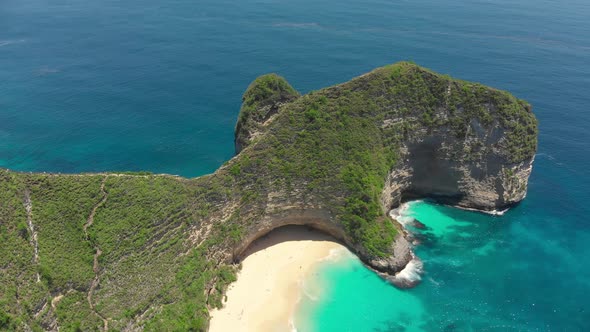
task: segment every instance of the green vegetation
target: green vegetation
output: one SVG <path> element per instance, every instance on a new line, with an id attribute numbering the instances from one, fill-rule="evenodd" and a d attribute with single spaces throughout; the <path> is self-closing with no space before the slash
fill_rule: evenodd
<path id="1" fill-rule="evenodd" d="M 248 144 L 251 133 L 262 130 L 262 124 L 278 111 L 278 104 L 290 101 L 299 97 L 299 93 L 292 87 L 287 82 L 284 78 L 275 74 L 268 74 L 256 78 L 250 85 L 244 94 L 242 100 L 242 105 L 238 121 L 236 127 L 236 142 L 242 148 Z"/>
<path id="2" fill-rule="evenodd" d="M 509 130 L 507 134 L 505 145 L 508 158 L 513 162 L 518 162 L 527 158 L 533 157 L 537 147 L 538 125 L 536 118 L 530 111 L 531 107 L 528 103 L 518 100 L 511 96 L 505 96 L 511 103 L 505 103 L 500 106 L 499 112 L 502 116 L 502 124 Z M 526 113 L 522 112 L 522 108 L 529 110 Z"/>
<path id="3" fill-rule="evenodd" d="M 402 142 L 412 139 L 422 127 L 431 132 L 448 126 L 461 143 L 466 137 L 474 137 L 474 121 L 487 130 L 499 122 L 508 132 L 501 144 L 507 160 L 517 162 L 532 156 L 536 149 L 536 121 L 528 105 L 505 92 L 489 88 L 479 84 L 455 80 L 447 76 L 437 74 L 411 63 L 403 62 L 381 68 L 346 83 L 310 93 L 280 107 L 279 114 L 267 130 L 272 133 L 256 139 L 255 144 L 244 154 L 256 162 L 264 161 L 246 173 L 238 160 L 234 161 L 229 171 L 234 175 L 240 175 L 240 182 L 247 183 L 250 176 L 260 182 L 265 177 L 278 190 L 289 188 L 288 194 L 303 194 L 305 202 L 322 201 L 331 207 L 355 243 L 360 244 L 374 257 L 384 257 L 390 255 L 389 249 L 395 236 L 395 229 L 384 217 L 379 201 L 385 179 L 398 157 L 397 149 Z M 257 100 L 256 107 L 273 105 L 278 98 L 266 89 L 253 89 L 261 83 L 255 81 L 244 97 L 244 101 Z M 475 142 L 457 158 L 474 161 L 483 143 Z M 389 127 L 383 126 L 384 119 L 404 119 Z M 266 102 L 265 97 L 272 95 L 271 100 Z M 263 82 L 269 76 L 262 76 Z"/>
<path id="4" fill-rule="evenodd" d="M 383 185 L 382 177 L 372 174 L 358 165 L 348 165 L 340 175 L 351 195 L 346 198 L 343 212 L 340 217 L 347 231 L 357 243 L 362 243 L 370 254 L 379 257 L 384 257 L 390 254 L 391 243 L 393 242 L 396 231 L 391 222 L 382 215 L 382 211 L 378 201 Z"/>
<path id="5" fill-rule="evenodd" d="M 234 252 L 247 235 L 258 230 L 260 219 L 292 208 L 328 210 L 356 248 L 361 248 L 365 259 L 391 256 L 397 227 L 384 214 L 381 198 L 387 177 L 400 160 L 400 146 L 434 132 L 449 136 L 450 142 L 461 146 L 455 157 L 467 162 L 477 161 L 485 147 L 478 139 L 477 131 L 498 131 L 500 139 L 494 146 L 509 164 L 522 162 L 536 153 L 537 124 L 529 105 L 507 93 L 434 73 L 411 63 L 404 62 L 380 68 L 346 83 L 300 96 L 283 78 L 273 74 L 259 77 L 247 89 L 236 128 L 236 145 L 241 152 L 212 175 L 191 179 L 140 172 L 75 175 L 30 174 L 0 171 L 0 330 L 45 330 L 58 325 L 62 331 L 102 330 L 106 319 L 110 330 L 117 331 L 132 326 L 151 331 L 205 331 L 208 325 L 209 309 L 221 306 L 225 287 L 235 279 Z"/>
<path id="6" fill-rule="evenodd" d="M 110 330 L 120 330 L 138 315 L 146 314 L 146 329 L 162 331 L 202 331 L 207 327 L 208 308 L 221 306 L 221 295 L 228 284 L 235 279 L 234 267 L 226 265 L 218 266 L 217 262 L 209 256 L 215 246 L 226 241 L 224 233 L 214 232 L 199 246 L 192 246 L 189 236 L 203 219 L 203 210 L 216 211 L 215 207 L 209 206 L 202 193 L 215 194 L 215 189 L 167 176 L 95 175 L 59 175 L 25 174 L 0 171 L 0 209 L 0 283 L 0 330 L 47 330 L 55 320 L 63 331 L 89 331 L 102 329 L 103 323 L 101 316 L 108 317 Z M 30 198 L 33 224 L 38 235 L 39 259 L 35 263 L 32 236 L 28 227 L 25 203 L 27 193 Z M 98 259 L 100 286 L 92 292 L 93 310 L 87 299 L 94 277 L 93 260 L 97 247 L 102 251 Z M 107 200 L 100 206 L 103 197 L 100 187 L 103 182 Z M 89 216 L 97 205 L 93 223 L 88 225 Z M 83 232 L 86 224 L 88 236 Z M 37 271 L 41 282 L 36 281 Z"/>
<path id="7" fill-rule="evenodd" d="M 384 145 L 381 131 L 370 114 L 377 112 L 375 104 L 367 103 L 368 97 L 362 93 L 353 93 L 340 89 L 345 97 L 329 98 L 329 90 L 316 92 L 303 97 L 281 109 L 281 114 L 273 124 L 274 135 L 262 138 L 247 154 L 252 154 L 251 159 L 266 161 L 256 169 L 257 174 L 264 174 L 279 181 L 278 186 L 290 187 L 292 192 L 304 193 L 306 201 L 328 200 L 334 211 L 340 218 L 355 241 L 362 244 L 375 256 L 385 256 L 395 234 L 393 227 L 389 233 L 378 232 L 384 227 L 382 223 L 374 223 L 383 214 L 378 202 L 385 177 L 393 165 L 395 158 L 395 152 Z M 351 180 L 353 176 L 358 176 L 357 180 Z"/>

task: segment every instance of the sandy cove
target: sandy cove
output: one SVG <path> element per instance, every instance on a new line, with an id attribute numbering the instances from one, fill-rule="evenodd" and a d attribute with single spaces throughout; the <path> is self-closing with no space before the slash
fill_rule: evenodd
<path id="1" fill-rule="evenodd" d="M 329 256 L 332 249 L 346 248 L 325 234 L 302 227 L 292 226 L 287 226 L 275 230 L 254 242 L 247 251 L 247 256 L 242 262 L 242 268 L 237 277 L 237 281 L 230 285 L 227 294 L 227 301 L 222 309 L 211 311 L 210 332 L 245 331 L 291 331 L 293 327 L 292 317 L 301 295 L 301 282 L 319 260 Z"/>

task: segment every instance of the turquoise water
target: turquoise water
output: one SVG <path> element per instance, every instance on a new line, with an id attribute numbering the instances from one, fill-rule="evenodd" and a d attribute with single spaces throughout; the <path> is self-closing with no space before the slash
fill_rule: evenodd
<path id="1" fill-rule="evenodd" d="M 425 264 L 423 282 L 413 290 L 399 291 L 384 284 L 365 270 L 348 268 L 325 272 L 326 286 L 334 295 L 321 300 L 309 316 L 326 331 L 340 330 L 344 324 L 387 330 L 404 330 L 398 324 L 407 316 L 413 327 L 431 331 L 590 331 L 590 280 L 589 172 L 590 166 L 590 3 L 586 0 L 547 1 L 471 0 L 389 0 L 241 0 L 99 1 L 81 0 L 1 0 L 0 5 L 0 167 L 26 171 L 79 172 L 113 170 L 143 170 L 193 176 L 209 173 L 233 155 L 233 131 L 242 92 L 257 75 L 277 71 L 303 92 L 342 82 L 377 66 L 409 59 L 437 71 L 505 89 L 531 102 L 540 121 L 540 143 L 526 201 L 499 218 L 422 203 L 409 209 L 432 230 L 420 235 L 423 244 L 416 249 Z"/>
<path id="2" fill-rule="evenodd" d="M 409 292 L 399 290 L 388 283 L 371 271 L 365 268 L 358 258 L 348 251 L 343 250 L 336 257 L 321 263 L 314 273 L 306 279 L 303 286 L 304 294 L 298 306 L 294 319 L 295 326 L 298 331 L 366 331 L 370 330 L 381 331 L 422 331 L 425 318 L 425 309 L 421 299 Z"/>
<path id="3" fill-rule="evenodd" d="M 427 226 L 423 229 L 407 227 L 419 242 L 415 251 L 422 261 L 424 272 L 421 283 L 415 288 L 401 291 L 389 285 L 362 265 L 358 258 L 349 253 L 321 263 L 317 272 L 306 280 L 307 288 L 313 289 L 300 302 L 295 322 L 298 331 L 587 331 L 589 325 L 586 299 L 590 285 L 586 262 L 588 249 L 582 247 L 588 239 L 588 233 L 578 234 L 578 238 L 568 239 L 547 234 L 564 228 L 560 220 L 546 220 L 555 223 L 549 230 L 538 230 L 534 223 L 546 223 L 537 216 L 532 219 L 523 215 L 521 206 L 501 217 L 495 217 L 439 205 L 429 202 L 411 202 L 402 214 L 402 218 L 418 220 Z M 571 251 L 567 246 L 576 247 L 582 251 Z"/>

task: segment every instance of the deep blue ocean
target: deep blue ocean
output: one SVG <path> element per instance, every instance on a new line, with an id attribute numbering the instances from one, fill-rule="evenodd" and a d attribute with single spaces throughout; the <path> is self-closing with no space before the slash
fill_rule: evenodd
<path id="1" fill-rule="evenodd" d="M 385 284 L 352 258 L 321 267 L 326 288 L 321 299 L 304 308 L 307 329 L 332 331 L 590 331 L 590 0 L 459 1 L 309 0 L 226 1 L 152 0 L 1 0 L 0 5 L 0 167 L 23 171 L 79 172 L 141 170 L 192 177 L 212 172 L 233 155 L 233 132 L 243 92 L 256 75 L 277 71 L 302 93 L 348 80 L 373 68 L 402 60 L 411 60 L 433 70 L 504 89 L 530 102 L 540 122 L 540 144 L 526 200 L 500 218 L 421 202 L 412 203 L 406 212 L 428 226 L 417 252 L 424 264 L 423 282 L 416 288 L 402 291 Z"/>

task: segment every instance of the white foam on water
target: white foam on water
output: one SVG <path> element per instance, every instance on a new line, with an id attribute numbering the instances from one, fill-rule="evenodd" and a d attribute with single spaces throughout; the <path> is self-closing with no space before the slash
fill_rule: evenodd
<path id="1" fill-rule="evenodd" d="M 404 228 L 415 220 L 414 219 L 413 217 L 407 215 L 408 209 L 410 208 L 410 204 L 411 203 L 407 202 L 402 204 L 397 208 L 393 209 L 389 212 L 390 217 L 394 219 L 400 223 Z M 417 202 L 419 201 L 415 201 L 413 202 Z"/>
<path id="2" fill-rule="evenodd" d="M 297 303 L 299 303 L 302 299 L 302 295 L 314 302 L 316 302 L 319 300 L 319 296 L 314 294 L 308 290 L 308 287 L 306 287 L 306 282 L 303 280 L 298 280 L 298 284 L 300 291 L 298 296 Z"/>
<path id="3" fill-rule="evenodd" d="M 0 47 L 11 45 L 13 44 L 24 43 L 25 41 L 24 39 L 21 39 L 17 40 L 0 40 Z"/>
<path id="4" fill-rule="evenodd" d="M 431 277 L 429 279 L 436 287 L 440 287 L 441 284 L 442 283 L 437 281 Z"/>
<path id="5" fill-rule="evenodd" d="M 491 211 L 464 207 L 460 206 L 453 206 L 453 207 L 464 210 L 469 211 L 481 212 L 482 213 L 497 216 L 501 216 L 505 214 L 509 209 L 510 208 L 507 208 L 503 210 L 489 210 Z"/>
<path id="6" fill-rule="evenodd" d="M 423 272 L 423 264 L 421 260 L 412 253 L 412 259 L 404 268 L 404 269 L 397 273 L 394 277 L 399 284 L 414 285 L 421 281 Z M 401 204 L 399 207 L 390 211 L 389 215 L 400 223 L 404 229 L 408 230 L 408 226 L 412 224 L 416 219 L 408 215 L 408 211 L 410 207 L 410 203 L 420 202 L 422 201 L 413 201 Z"/>
<path id="7" fill-rule="evenodd" d="M 320 24 L 315 22 L 296 23 L 292 22 L 283 22 L 279 23 L 276 23 L 271 26 L 276 27 L 280 27 L 299 28 L 315 28 L 320 27 Z"/>
<path id="8" fill-rule="evenodd" d="M 348 255 L 348 249 L 344 248 L 332 248 L 334 249 L 330 249 L 329 254 L 323 258 L 319 259 L 319 262 L 329 261 L 332 262 L 338 261 L 343 258 L 347 253 Z"/>
<path id="9" fill-rule="evenodd" d="M 404 280 L 413 283 L 417 282 L 421 280 L 421 275 L 423 272 L 423 265 L 422 261 L 418 258 L 414 256 L 412 260 L 408 263 L 404 269 L 396 274 L 395 278 L 399 280 Z"/>
<path id="10" fill-rule="evenodd" d="M 292 311 L 290 315 L 287 324 L 288 322 L 288 328 L 290 332 L 297 332 L 297 329 L 295 323 L 295 315 L 297 311 L 297 309 L 300 305 L 303 298 L 302 294 L 313 301 L 315 301 L 314 297 L 306 290 L 305 284 L 305 280 L 304 279 L 300 279 L 297 281 L 299 290 L 295 304 L 295 310 Z"/>
<path id="11" fill-rule="evenodd" d="M 295 325 L 293 317 L 290 317 L 288 323 L 289 328 L 290 332 L 297 332 L 297 329 Z"/>
<path id="12" fill-rule="evenodd" d="M 407 212 L 409 208 L 411 203 L 423 202 L 423 200 L 414 200 L 416 201 L 407 202 L 402 204 L 397 208 L 390 210 L 389 216 L 396 220 L 405 227 L 406 225 L 414 220 L 414 218 L 407 215 Z M 460 206 L 456 205 L 448 205 L 463 210 L 479 212 L 483 213 L 498 216 L 502 216 L 511 208 L 507 208 L 502 210 L 484 210 L 465 207 Z"/>

